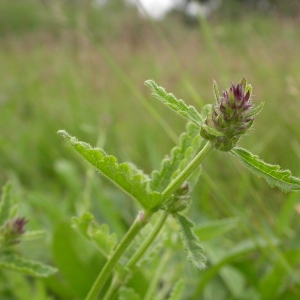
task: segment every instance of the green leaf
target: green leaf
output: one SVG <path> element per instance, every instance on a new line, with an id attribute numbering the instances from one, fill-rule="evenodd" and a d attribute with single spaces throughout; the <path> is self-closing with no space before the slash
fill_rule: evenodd
<path id="1" fill-rule="evenodd" d="M 118 300 L 141 300 L 141 298 L 132 288 L 122 287 L 119 292 L 119 295 Z"/>
<path id="2" fill-rule="evenodd" d="M 263 109 L 264 103 L 263 101 L 262 103 L 261 103 L 257 106 L 254 107 L 249 110 L 249 111 L 245 116 L 245 118 L 249 118 L 254 116 L 258 114 Z"/>
<path id="3" fill-rule="evenodd" d="M 185 249 L 187 253 L 187 258 L 197 270 L 201 270 L 205 269 L 206 265 L 206 258 L 203 253 L 203 249 L 199 243 L 199 239 L 198 238 L 195 234 L 192 229 L 194 225 L 188 218 L 179 214 L 175 214 L 175 217 L 179 224 L 181 229 L 181 239 L 183 243 Z"/>
<path id="4" fill-rule="evenodd" d="M 87 239 L 94 243 L 100 251 L 105 257 L 108 257 L 115 246 L 117 242 L 117 237 L 115 233 L 110 234 L 108 225 L 104 224 L 100 225 L 94 221 L 94 216 L 90 213 L 85 212 L 81 217 L 72 217 L 72 226 L 82 235 Z"/>
<path id="5" fill-rule="evenodd" d="M 180 300 L 183 293 L 183 292 L 185 285 L 183 280 L 181 279 L 177 281 L 172 290 L 170 297 L 169 296 L 168 300 Z"/>
<path id="6" fill-rule="evenodd" d="M 107 155 L 101 148 L 93 148 L 88 144 L 79 141 L 74 137 L 70 136 L 66 131 L 60 130 L 58 133 L 63 136 L 74 149 L 84 158 L 100 171 L 105 176 L 126 193 L 141 204 L 145 209 L 152 210 L 158 210 L 162 198 L 160 193 L 151 191 L 149 187 L 149 182 L 147 177 L 140 173 L 136 174 L 136 169 L 132 170 L 130 166 L 126 163 L 118 164 L 116 158 L 111 155 Z"/>
<path id="7" fill-rule="evenodd" d="M 204 124 L 201 127 L 209 134 L 213 136 L 218 137 L 224 136 L 224 133 L 223 133 L 219 131 L 214 128 L 208 126 Z"/>
<path id="8" fill-rule="evenodd" d="M 39 262 L 27 259 L 24 258 L 19 256 L 10 254 L 11 255 L 1 255 L 0 260 L 0 267 L 6 268 L 25 273 L 26 274 L 38 277 L 47 277 L 52 275 L 57 272 L 57 269 Z"/>
<path id="9" fill-rule="evenodd" d="M 300 191 L 300 179 L 291 175 L 291 172 L 288 170 L 283 170 L 277 165 L 273 165 L 266 163 L 248 151 L 242 148 L 235 147 L 230 152 L 237 157 L 243 165 L 247 168 L 253 173 L 260 177 L 264 178 L 271 187 L 275 186 L 280 188 L 284 192 L 296 191 Z"/>
<path id="10" fill-rule="evenodd" d="M 180 141 L 179 146 L 174 147 L 171 151 L 170 156 L 164 159 L 162 162 L 160 171 L 152 171 L 152 178 L 150 184 L 150 188 L 155 191 L 162 192 L 170 183 L 190 162 L 193 159 L 200 148 L 203 140 L 200 136 L 199 131 L 199 127 L 192 123 L 187 123 L 187 132 L 183 133 L 180 137 Z M 191 176 L 188 180 L 191 186 L 197 181 L 198 177 L 196 176 Z"/>
<path id="11" fill-rule="evenodd" d="M 4 225 L 9 218 L 10 216 L 11 204 L 12 206 L 11 199 L 11 195 L 10 197 L 11 189 L 11 184 L 9 183 L 7 183 L 3 188 L 0 205 L 0 227 Z"/>
<path id="12" fill-rule="evenodd" d="M 152 95 L 153 95 L 158 99 L 177 113 L 179 114 L 190 121 L 200 126 L 203 121 L 203 118 L 200 113 L 198 113 L 196 109 L 192 106 L 187 106 L 183 100 L 178 100 L 173 94 L 169 93 L 166 92 L 165 89 L 159 86 L 152 80 L 147 80 L 146 82 L 145 80 L 145 85 L 149 87 L 152 91 Z"/>

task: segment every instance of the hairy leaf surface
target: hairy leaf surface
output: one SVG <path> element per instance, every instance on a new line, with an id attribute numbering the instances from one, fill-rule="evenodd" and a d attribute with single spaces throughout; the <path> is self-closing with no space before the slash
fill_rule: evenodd
<path id="1" fill-rule="evenodd" d="M 118 164 L 116 158 L 111 155 L 107 155 L 101 148 L 93 148 L 88 144 L 79 141 L 74 137 L 70 136 L 66 131 L 60 130 L 58 133 L 63 136 L 78 153 L 95 167 L 105 176 L 126 193 L 130 196 L 138 201 L 145 209 L 154 210 L 158 209 L 162 197 L 160 193 L 151 191 L 149 187 L 149 182 L 147 177 L 140 173 L 136 174 L 136 170 L 131 169 L 130 165 L 124 163 Z"/>
<path id="2" fill-rule="evenodd" d="M 87 239 L 94 243 L 100 251 L 105 257 L 108 257 L 115 246 L 117 242 L 117 237 L 115 233 L 110 233 L 108 225 L 104 224 L 100 225 L 94 220 L 94 216 L 90 213 L 86 212 L 80 217 L 72 217 L 72 223 L 73 227 L 82 235 Z"/>
<path id="3" fill-rule="evenodd" d="M 230 151 L 234 155 L 239 159 L 243 166 L 247 168 L 253 173 L 260 177 L 264 178 L 271 187 L 278 187 L 285 192 L 296 191 L 300 191 L 300 179 L 291 175 L 291 172 L 288 170 L 283 170 L 277 165 L 273 165 L 266 163 L 260 159 L 255 155 L 242 148 L 236 147 Z"/>
<path id="4" fill-rule="evenodd" d="M 47 277 L 57 272 L 57 269 L 39 262 L 27 259 L 24 258 L 19 256 L 10 254 L 11 255 L 1 255 L 0 258 L 0 267 L 6 268 L 17 271 L 25 273 L 29 275 L 40 277 Z"/>
<path id="5" fill-rule="evenodd" d="M 153 95 L 158 99 L 177 113 L 187 119 L 193 122 L 199 126 L 203 123 L 203 118 L 200 113 L 198 113 L 196 109 L 192 106 L 187 106 L 183 100 L 179 99 L 179 100 L 171 93 L 167 93 L 164 88 L 163 88 L 159 86 L 152 80 L 148 80 L 144 82 L 152 91 L 152 95 Z"/>
<path id="6" fill-rule="evenodd" d="M 187 132 L 183 133 L 180 137 L 180 141 L 179 146 L 174 147 L 171 151 L 170 157 L 165 158 L 162 162 L 160 171 L 152 171 L 152 178 L 150 184 L 151 189 L 159 192 L 163 192 L 163 191 L 170 183 L 190 162 L 194 158 L 200 147 L 203 140 L 200 136 L 199 131 L 199 127 L 192 123 L 187 123 Z M 196 172 L 188 180 L 191 186 L 197 181 L 200 172 Z"/>
<path id="7" fill-rule="evenodd" d="M 200 244 L 199 240 L 195 234 L 192 229 L 194 225 L 188 218 L 184 216 L 179 214 L 175 214 L 176 220 L 177 220 L 179 224 L 181 229 L 181 233 L 180 235 L 185 249 L 187 253 L 187 257 L 188 261 L 192 263 L 192 264 L 196 269 L 201 270 L 205 269 L 206 265 L 206 258 L 203 253 L 203 249 Z"/>

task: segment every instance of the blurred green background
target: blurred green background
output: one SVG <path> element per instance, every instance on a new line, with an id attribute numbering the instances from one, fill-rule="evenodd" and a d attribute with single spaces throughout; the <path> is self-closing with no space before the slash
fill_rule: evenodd
<path id="1" fill-rule="evenodd" d="M 167 90 L 199 109 L 204 105 L 213 101 L 212 80 L 216 79 L 221 90 L 227 89 L 231 80 L 236 83 L 245 75 L 253 87 L 254 103 L 265 102 L 264 110 L 256 119 L 253 131 L 238 143 L 271 164 L 278 164 L 284 169 L 290 169 L 295 176 L 300 176 L 300 1 L 265 1 L 271 5 L 263 10 L 247 1 L 226 1 L 206 19 L 202 18 L 191 23 L 179 12 L 172 12 L 159 21 L 141 17 L 136 8 L 116 0 L 109 1 L 103 6 L 90 1 L 36 0 L 0 0 L 0 127 L 1 131 L 0 182 L 2 187 L 8 179 L 13 184 L 15 196 L 21 207 L 21 214 L 29 218 L 28 229 L 46 229 L 47 240 L 22 245 L 20 250 L 29 257 L 41 259 L 60 268 L 60 274 L 50 279 L 33 281 L 11 272 L 0 272 L 0 299 L 83 299 L 104 260 L 70 228 L 70 218 L 90 209 L 100 223 L 106 223 L 121 237 L 133 220 L 137 212 L 137 206 L 95 172 L 72 151 L 57 134 L 57 130 L 63 129 L 94 146 L 98 145 L 117 157 L 119 161 L 131 161 L 147 173 L 159 168 L 160 162 L 176 143 L 180 134 L 185 130 L 185 121 L 154 99 L 143 83 L 146 79 L 153 79 Z M 184 299 L 300 299 L 300 237 L 300 200 L 298 194 L 285 194 L 277 189 L 271 189 L 264 181 L 254 177 L 229 155 L 215 152 L 204 163 L 202 178 L 193 193 L 193 204 L 188 214 L 196 223 L 209 259 L 208 270 L 200 274 L 191 269 L 180 254 L 175 269 L 188 281 Z M 142 291 L 148 280 L 147 273 L 140 275 L 138 285 L 132 278 L 131 285 Z M 162 280 L 163 286 L 171 285 L 173 278 Z"/>

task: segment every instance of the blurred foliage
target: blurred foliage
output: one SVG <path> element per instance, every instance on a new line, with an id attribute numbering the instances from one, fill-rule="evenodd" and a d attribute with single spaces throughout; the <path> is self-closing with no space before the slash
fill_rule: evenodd
<path id="1" fill-rule="evenodd" d="M 80 299 L 91 284 L 105 260 L 70 227 L 70 216 L 79 216 L 86 210 L 92 211 L 99 224 L 107 223 L 112 231 L 122 236 L 138 211 L 132 202 L 81 161 L 61 140 L 56 133 L 61 128 L 95 146 L 100 146 L 123 161 L 132 161 L 148 173 L 159 167 L 160 161 L 174 144 L 174 138 L 163 130 L 155 118 L 159 116 L 166 120 L 176 136 L 184 131 L 185 122 L 151 97 L 143 82 L 150 77 L 190 104 L 200 107 L 212 101 L 212 79 L 220 82 L 219 89 L 224 90 L 231 80 L 236 81 L 246 75 L 254 90 L 254 104 L 265 100 L 265 108 L 256 121 L 254 132 L 239 143 L 269 162 L 291 170 L 296 176 L 300 174 L 300 130 L 299 121 L 300 69 L 300 33 L 299 18 L 287 18 L 279 14 L 243 9 L 239 5 L 233 4 L 212 15 L 210 21 L 202 20 L 199 27 L 189 28 L 182 23 L 182 18 L 175 13 L 158 23 L 141 18 L 135 8 L 124 5 L 122 1 L 110 1 L 103 7 L 88 1 L 77 1 L 79 8 L 71 1 L 1 0 L 0 5 L 0 77 L 0 127 L 1 131 L 0 184 L 11 181 L 22 212 L 29 218 L 28 229 L 44 228 L 50 237 L 45 241 L 22 246 L 22 251 L 26 257 L 50 262 L 61 270 L 59 275 L 43 280 L 34 280 L 9 273 L 0 273 L 0 294 L 18 285 L 24 292 L 15 291 L 14 299 L 32 299 L 33 291 L 37 299 Z M 210 267 L 200 275 L 187 266 L 180 252 L 170 259 L 170 250 L 179 249 L 172 232 L 178 230 L 171 220 L 168 225 L 171 232 L 159 258 L 135 275 L 127 285 L 139 292 L 146 288 L 156 268 L 165 260 L 169 276 L 162 277 L 157 294 L 164 300 L 181 273 L 186 284 L 183 299 L 295 299 L 299 299 L 299 254 L 300 248 L 299 195 L 287 195 L 276 189 L 269 188 L 263 180 L 256 179 L 231 158 L 215 152 L 205 162 L 201 179 L 194 191 L 194 201 L 189 214 L 199 228 L 199 237 L 204 236 Z M 296 15 L 292 1 L 277 4 Z M 211 234 L 211 240 L 201 231 L 202 227 Z M 83 280 L 78 282 L 75 273 L 80 273 Z M 228 222 L 228 231 L 221 227 Z M 151 105 L 155 113 L 151 112 L 147 105 Z M 233 219 L 239 226 L 231 226 Z"/>

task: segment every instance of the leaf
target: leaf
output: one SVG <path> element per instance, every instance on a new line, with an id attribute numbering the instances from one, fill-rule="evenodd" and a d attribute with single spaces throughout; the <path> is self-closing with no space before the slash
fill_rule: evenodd
<path id="1" fill-rule="evenodd" d="M 94 221 L 94 216 L 90 213 L 85 212 L 81 217 L 72 217 L 72 226 L 82 235 L 87 239 L 94 243 L 100 251 L 105 257 L 108 257 L 115 246 L 117 242 L 117 237 L 115 233 L 110 234 L 108 225 L 104 224 L 100 225 Z"/>
<path id="2" fill-rule="evenodd" d="M 132 288 L 122 287 L 119 292 L 119 295 L 118 300 L 141 300 L 141 298 Z"/>
<path id="3" fill-rule="evenodd" d="M 192 106 L 187 106 L 183 100 L 178 100 L 173 94 L 169 93 L 166 92 L 165 89 L 159 86 L 152 80 L 147 80 L 146 82 L 145 80 L 145 85 L 149 87 L 152 91 L 152 95 L 153 95 L 158 99 L 177 113 L 179 114 L 190 121 L 191 121 L 199 126 L 203 123 L 203 118 L 200 113 L 198 113 L 196 109 Z"/>
<path id="4" fill-rule="evenodd" d="M 125 163 L 119 164 L 114 156 L 108 155 L 100 148 L 92 148 L 90 145 L 83 142 L 79 142 L 76 138 L 71 136 L 65 130 L 60 130 L 58 133 L 65 138 L 72 147 L 84 158 L 100 171 L 104 176 L 110 180 L 126 193 L 141 204 L 145 209 L 156 210 L 159 208 L 162 197 L 160 193 L 151 191 L 149 187 L 149 182 L 147 177 L 140 173 L 136 174 L 136 169 L 132 170 L 129 165 Z"/>
<path id="5" fill-rule="evenodd" d="M 215 137 L 219 137 L 224 136 L 224 133 L 221 132 L 215 129 L 204 124 L 203 123 L 202 127 L 207 133 Z"/>
<path id="6" fill-rule="evenodd" d="M 155 191 L 162 192 L 170 183 L 189 163 L 195 156 L 201 146 L 201 142 L 204 140 L 200 136 L 199 131 L 199 127 L 192 123 L 187 123 L 187 132 L 183 133 L 180 138 L 179 146 L 175 146 L 171 151 L 170 156 L 166 158 L 162 161 L 160 171 L 153 171 L 151 175 L 152 178 L 150 184 L 150 188 Z M 196 182 L 198 178 L 197 175 L 189 178 L 189 182 L 191 186 Z"/>
<path id="7" fill-rule="evenodd" d="M 185 286 L 184 281 L 181 279 L 177 281 L 172 290 L 170 297 L 169 296 L 168 300 L 180 300 L 183 292 L 183 290 Z"/>
<path id="8" fill-rule="evenodd" d="M 27 259 L 24 258 L 19 256 L 10 254 L 11 255 L 1 255 L 0 260 L 0 267 L 6 268 L 25 273 L 29 275 L 35 276 L 38 277 L 47 277 L 52 275 L 57 272 L 57 269 L 39 262 Z"/>
<path id="9" fill-rule="evenodd" d="M 2 192 L 0 206 L 0 227 L 4 225 L 7 220 L 8 220 L 10 216 L 11 204 L 12 206 L 11 199 L 11 195 L 10 197 L 11 189 L 11 185 L 12 184 L 8 183 L 3 187 Z"/>
<path id="10" fill-rule="evenodd" d="M 35 230 L 31 231 L 27 231 L 21 236 L 19 237 L 23 240 L 21 241 L 37 240 L 36 239 L 44 238 L 46 236 L 46 232 L 43 230 Z"/>
<path id="11" fill-rule="evenodd" d="M 201 270 L 205 269 L 206 265 L 206 258 L 203 253 L 203 248 L 200 246 L 198 237 L 195 234 L 192 229 L 194 225 L 188 218 L 179 214 L 175 214 L 175 217 L 179 224 L 181 228 L 181 239 L 183 243 L 185 249 L 187 253 L 187 258 L 197 270 Z"/>
<path id="12" fill-rule="evenodd" d="M 283 170 L 277 165 L 273 165 L 266 163 L 260 159 L 255 155 L 242 148 L 236 147 L 229 151 L 239 159 L 243 166 L 247 168 L 253 173 L 260 177 L 264 178 L 271 187 L 275 186 L 280 188 L 284 192 L 296 191 L 300 191 L 300 179 L 291 175 L 291 172 L 288 170 Z"/>

